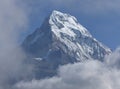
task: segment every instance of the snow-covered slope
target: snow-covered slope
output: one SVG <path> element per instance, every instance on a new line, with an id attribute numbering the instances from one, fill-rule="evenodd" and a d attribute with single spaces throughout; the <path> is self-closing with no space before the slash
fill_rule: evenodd
<path id="1" fill-rule="evenodd" d="M 49 23 L 51 27 L 51 30 L 55 36 L 55 38 L 64 44 L 65 44 L 66 48 L 64 49 L 63 49 L 65 53 L 67 53 L 71 56 L 76 58 L 78 60 L 84 60 L 86 58 L 92 58 L 102 60 L 107 54 L 111 53 L 110 49 L 103 45 L 94 38 L 92 36 L 87 30 L 88 29 L 84 28 L 81 24 L 79 24 L 76 18 L 68 14 L 64 14 L 60 12 L 56 11 L 53 11 L 52 15 L 50 16 Z"/>
<path id="2" fill-rule="evenodd" d="M 58 11 L 53 11 L 49 18 L 47 18 L 41 27 L 42 28 L 38 28 L 34 33 L 27 37 L 23 44 L 25 48 L 29 53 L 33 54 L 33 56 L 40 57 L 46 57 L 50 56 L 51 53 L 56 50 L 56 51 L 59 50 L 63 52 L 64 54 L 68 54 L 68 55 L 76 60 L 80 61 L 83 60 L 90 58 L 90 59 L 92 58 L 101 60 L 107 55 L 110 53 L 111 53 L 111 51 L 110 49 L 99 42 L 94 38 L 92 36 L 88 31 L 87 29 L 82 26 L 82 25 L 78 23 L 77 19 L 75 17 L 68 14 L 65 14 Z M 43 51 L 43 49 L 47 49 L 44 55 L 41 55 Z M 39 55 L 39 51 L 41 51 L 40 53 Z M 41 48 L 41 44 L 42 46 Z"/>
<path id="3" fill-rule="evenodd" d="M 58 11 L 53 11 L 51 15 L 47 18 L 46 18 L 44 22 L 40 28 L 36 29 L 37 30 L 26 38 L 22 45 L 25 50 L 29 55 L 28 57 L 34 59 L 41 59 L 41 61 L 46 61 L 48 65 L 52 65 L 52 67 L 51 69 L 61 64 L 72 63 L 80 61 L 82 61 L 90 59 L 94 59 L 98 60 L 103 61 L 103 60 L 105 56 L 110 54 L 111 52 L 111 50 L 107 47 L 105 46 L 94 38 L 92 36 L 87 29 L 80 24 L 75 17 L 65 13 L 62 13 Z"/>

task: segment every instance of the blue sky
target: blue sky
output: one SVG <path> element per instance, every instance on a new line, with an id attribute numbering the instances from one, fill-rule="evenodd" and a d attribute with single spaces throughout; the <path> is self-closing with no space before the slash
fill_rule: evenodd
<path id="1" fill-rule="evenodd" d="M 111 54 L 108 58 L 106 57 L 104 62 L 102 63 L 95 60 L 90 61 L 81 63 L 76 63 L 61 67 L 59 70 L 58 76 L 52 78 L 40 80 L 30 79 L 31 80 L 26 82 L 26 81 L 27 76 L 31 77 L 33 73 L 33 69 L 31 65 L 24 65 L 25 61 L 20 59 L 26 59 L 25 53 L 24 52 L 19 46 L 21 41 L 29 34 L 33 32 L 36 28 L 40 27 L 40 26 L 46 17 L 54 10 L 59 10 L 59 11 L 68 13 L 76 17 L 82 25 L 86 27 L 91 33 L 97 39 L 105 44 L 109 47 L 113 49 L 114 49 L 120 45 L 120 41 L 119 37 L 120 29 L 119 31 L 120 25 L 120 4 L 120 0 L 0 0 L 0 54 L 0 89 L 11 89 L 15 88 L 24 89 L 47 89 L 46 84 L 48 84 L 49 88 L 56 89 L 60 88 L 65 89 L 79 89 L 80 86 L 83 89 L 87 88 L 92 89 L 97 85 L 97 89 L 114 89 L 112 88 L 117 89 L 120 87 L 119 77 L 120 79 L 120 68 L 119 64 L 120 60 L 120 48 Z M 17 79 L 22 81 L 13 82 L 15 78 L 15 80 Z M 12 82 L 10 81 L 12 78 L 13 80 Z M 32 72 L 31 74 L 31 70 L 32 68 Z M 22 80 L 23 78 L 26 80 Z"/>
<path id="2" fill-rule="evenodd" d="M 62 12 L 68 13 L 76 17 L 81 24 L 86 27 L 95 38 L 103 43 L 112 49 L 113 49 L 117 48 L 120 44 L 120 38 L 119 40 L 120 34 L 119 36 L 120 32 L 120 4 L 119 6 L 120 1 L 118 0 L 82 0 L 28 0 L 23 0 L 24 2 L 24 6 L 27 12 L 28 10 L 29 14 L 29 18 L 28 31 L 23 34 L 26 35 L 26 33 L 30 33 L 34 31 L 38 26 L 39 28 L 41 24 L 44 20 L 46 16 L 47 17 L 53 10 L 58 10 Z M 25 37 L 24 35 L 23 38 Z"/>

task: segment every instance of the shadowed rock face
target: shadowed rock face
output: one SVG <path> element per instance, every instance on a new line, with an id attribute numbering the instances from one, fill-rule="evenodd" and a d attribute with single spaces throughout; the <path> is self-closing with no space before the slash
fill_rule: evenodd
<path id="1" fill-rule="evenodd" d="M 103 61 L 105 56 L 109 55 L 111 52 L 111 50 L 107 47 L 102 44 L 94 38 L 92 36 L 87 29 L 82 26 L 82 25 L 78 23 L 77 19 L 75 17 L 68 14 L 62 13 L 58 11 L 53 11 L 51 15 L 46 19 L 45 20 L 41 27 L 35 30 L 35 32 L 28 36 L 24 41 L 22 45 L 23 49 L 25 50 L 28 57 L 28 59 L 27 59 L 30 63 L 34 65 L 35 78 L 40 79 L 38 78 L 43 78 L 47 76 L 52 76 L 56 74 L 56 70 L 60 64 L 61 65 L 62 65 L 70 63 L 85 61 L 85 60 L 92 59 Z"/>

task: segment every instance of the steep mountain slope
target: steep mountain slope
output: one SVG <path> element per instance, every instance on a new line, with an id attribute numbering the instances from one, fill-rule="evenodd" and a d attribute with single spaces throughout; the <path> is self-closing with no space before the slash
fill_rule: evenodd
<path id="1" fill-rule="evenodd" d="M 71 63 L 92 59 L 103 61 L 103 60 L 105 56 L 110 54 L 111 52 L 111 50 L 107 47 L 105 46 L 94 38 L 92 36 L 87 29 L 82 26 L 77 20 L 75 17 L 65 13 L 62 13 L 58 11 L 53 11 L 51 15 L 47 18 L 46 18 L 44 22 L 40 28 L 36 29 L 37 30 L 26 38 L 22 45 L 23 49 L 25 50 L 28 55 L 28 59 L 31 60 L 32 60 L 33 64 L 35 63 L 36 70 L 39 75 L 38 77 L 41 77 L 41 75 L 43 75 L 42 77 L 46 76 L 53 75 L 55 72 L 55 70 L 59 65 L 64 64 Z M 39 74 L 38 72 L 39 70 Z"/>

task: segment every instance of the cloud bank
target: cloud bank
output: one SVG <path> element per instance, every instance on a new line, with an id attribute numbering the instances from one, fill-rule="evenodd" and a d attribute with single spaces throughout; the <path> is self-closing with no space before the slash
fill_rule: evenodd
<path id="1" fill-rule="evenodd" d="M 70 64 L 63 66 L 60 67 L 58 71 L 58 75 L 48 79 L 38 80 L 27 81 L 27 83 L 24 79 L 20 82 L 16 82 L 22 77 L 23 78 L 28 78 L 26 77 L 29 72 L 26 65 L 23 64 L 23 60 L 21 59 L 25 59 L 25 56 L 23 50 L 17 45 L 19 45 L 17 41 L 19 37 L 19 35 L 23 30 L 21 29 L 24 29 L 28 22 L 28 12 L 26 12 L 26 8 L 25 8 L 21 6 L 21 2 L 23 3 L 26 1 L 12 0 L 0 0 L 0 89 L 119 89 L 120 85 L 120 65 L 119 67 L 120 61 L 120 52 L 118 48 L 112 55 L 111 55 L 105 59 L 106 61 L 102 63 L 101 62 L 92 60 L 93 61 L 88 61 L 81 63 Z M 37 0 L 35 2 L 32 0 L 27 1 L 28 7 L 29 7 L 37 12 L 38 12 L 38 10 L 42 12 L 47 11 L 48 7 L 49 6 L 53 5 L 54 6 L 50 8 L 60 8 L 64 7 L 68 10 L 78 11 L 78 9 L 86 13 L 89 12 L 93 13 L 107 10 L 112 11 L 117 11 L 120 9 L 119 5 L 118 5 L 120 1 L 116 0 L 112 1 L 113 0 L 76 0 L 63 0 L 51 0 L 47 1 Z M 38 9 L 36 11 L 32 6 L 35 5 L 37 4 Z M 39 3 L 43 3 L 43 5 L 41 4 Z M 16 83 L 15 85 L 13 84 Z"/>
<path id="2" fill-rule="evenodd" d="M 0 0 L 0 89 L 8 89 L 7 86 L 8 88 L 10 83 L 11 84 L 18 80 L 21 76 L 24 76 L 26 70 L 24 65 L 23 60 L 25 57 L 24 53 L 20 47 L 18 45 L 19 34 L 24 30 L 28 22 L 27 14 L 23 8 L 21 6 L 19 0 Z"/>
<path id="3" fill-rule="evenodd" d="M 41 80 L 34 80 L 26 82 L 22 81 L 18 83 L 15 85 L 15 89 L 119 89 L 120 87 L 120 68 L 118 67 L 120 63 L 120 51 L 118 48 L 115 52 L 105 59 L 107 61 L 103 62 L 102 62 L 94 60 L 89 60 L 85 62 L 78 63 L 65 65 L 66 66 L 62 66 L 59 68 L 58 75 L 52 78 L 46 79 L 48 78 Z"/>

